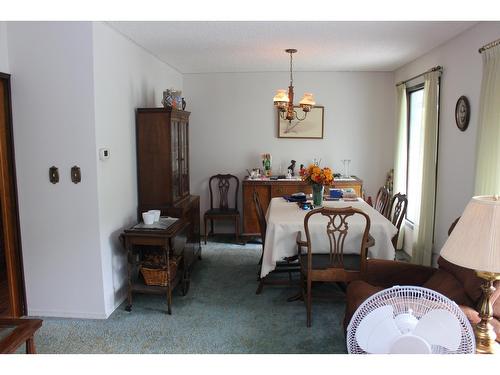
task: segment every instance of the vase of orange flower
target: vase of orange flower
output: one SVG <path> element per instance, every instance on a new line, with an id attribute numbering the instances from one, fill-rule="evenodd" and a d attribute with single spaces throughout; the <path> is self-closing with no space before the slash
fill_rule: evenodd
<path id="1" fill-rule="evenodd" d="M 323 198 L 324 186 L 330 186 L 333 182 L 333 172 L 330 168 L 326 167 L 322 168 L 315 164 L 311 164 L 308 168 L 301 171 L 302 180 L 312 185 L 313 199 L 313 205 L 316 207 L 321 207 L 323 202 Z"/>

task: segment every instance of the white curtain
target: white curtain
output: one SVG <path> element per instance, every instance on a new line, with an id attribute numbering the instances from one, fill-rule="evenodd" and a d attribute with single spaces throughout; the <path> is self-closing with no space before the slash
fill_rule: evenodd
<path id="1" fill-rule="evenodd" d="M 487 50 L 482 53 L 483 63 L 483 73 L 481 87 L 478 127 L 477 153 L 476 164 L 475 189 L 475 195 L 491 195 L 500 193 L 500 45 Z"/>
<path id="2" fill-rule="evenodd" d="M 418 222 L 415 223 L 413 235 L 414 240 L 412 256 L 412 262 L 414 263 L 431 266 L 432 260 L 434 225 L 436 178 L 438 129 L 439 81 L 440 72 L 437 71 L 424 74 L 423 112 L 422 115 L 421 140 L 422 138 L 419 163 L 421 175 L 421 196 L 410 198 L 419 200 Z"/>
<path id="3" fill-rule="evenodd" d="M 397 122 L 396 136 L 394 168 L 393 194 L 399 193 L 406 194 L 407 154 L 407 103 L 406 86 L 404 83 L 396 86 L 396 124 Z M 403 247 L 404 230 L 404 226 L 400 231 L 397 246 L 398 250 Z"/>
<path id="4" fill-rule="evenodd" d="M 395 158 L 394 167 L 394 173 L 393 190 L 394 194 L 399 192 L 405 195 L 406 191 L 407 154 L 407 104 L 406 85 L 403 83 L 396 87 L 397 92 L 396 115 L 397 126 L 396 133 Z"/>

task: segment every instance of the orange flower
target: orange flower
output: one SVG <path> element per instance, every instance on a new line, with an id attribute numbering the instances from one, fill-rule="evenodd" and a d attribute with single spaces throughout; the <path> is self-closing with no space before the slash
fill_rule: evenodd
<path id="1" fill-rule="evenodd" d="M 321 168 L 317 165 L 312 164 L 301 174 L 302 180 L 310 184 L 314 184 L 329 185 L 333 182 L 333 172 L 330 168 L 326 167 L 325 168 Z"/>

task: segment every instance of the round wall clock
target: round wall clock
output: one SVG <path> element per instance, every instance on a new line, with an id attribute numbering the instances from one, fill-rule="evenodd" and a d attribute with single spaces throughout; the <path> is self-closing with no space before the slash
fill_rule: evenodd
<path id="1" fill-rule="evenodd" d="M 461 131 L 465 131 L 468 126 L 470 118 L 470 105 L 468 100 L 466 96 L 461 96 L 458 100 L 456 104 L 455 111 L 455 118 L 457 126 Z"/>

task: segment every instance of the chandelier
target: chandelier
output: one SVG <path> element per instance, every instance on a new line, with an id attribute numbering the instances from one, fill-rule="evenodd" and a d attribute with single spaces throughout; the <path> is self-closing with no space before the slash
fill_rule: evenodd
<path id="1" fill-rule="evenodd" d="M 288 91 L 283 89 L 278 90 L 274 98 L 274 105 L 278 108 L 281 119 L 290 121 L 295 120 L 302 121 L 307 117 L 307 113 L 314 107 L 315 103 L 312 93 L 305 93 L 299 104 L 304 114 L 300 118 L 294 107 L 293 98 L 294 100 L 293 81 L 293 54 L 297 52 L 297 49 L 286 49 L 285 52 L 290 54 L 290 84 L 288 88 Z"/>

